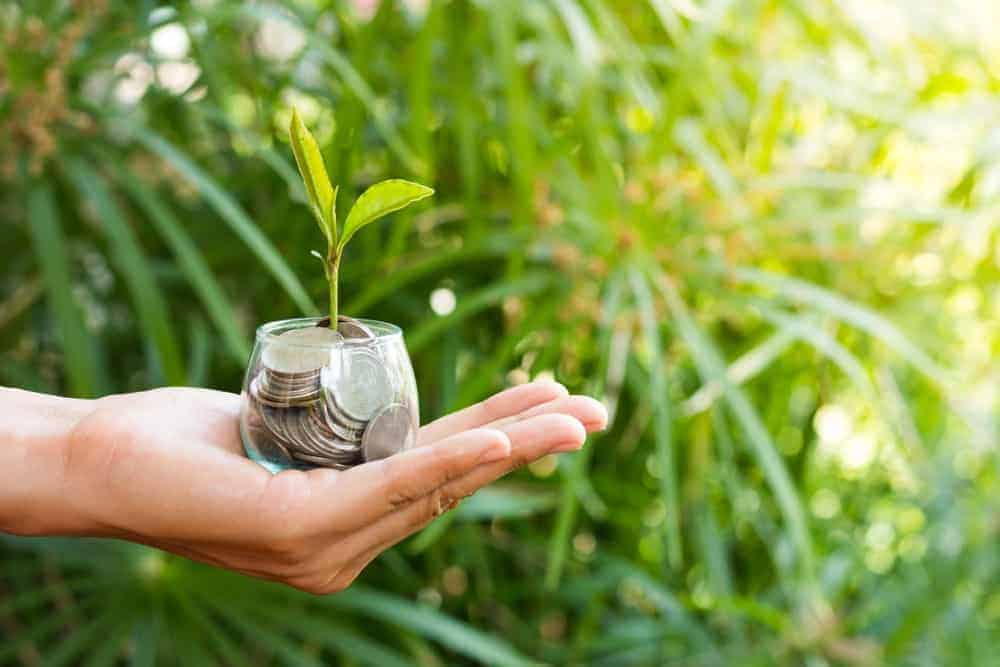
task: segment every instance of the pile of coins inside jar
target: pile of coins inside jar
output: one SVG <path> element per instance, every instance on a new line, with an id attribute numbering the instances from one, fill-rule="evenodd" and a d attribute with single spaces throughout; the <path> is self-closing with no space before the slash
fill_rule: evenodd
<path id="1" fill-rule="evenodd" d="M 375 334 L 361 321 L 340 315 L 336 331 L 329 327 L 329 319 L 321 320 L 318 325 L 288 330 L 277 336 L 261 353 L 260 363 L 255 375 L 248 379 L 247 425 L 253 440 L 266 458 L 306 466 L 319 466 L 343 469 L 369 461 L 385 458 L 414 445 L 417 420 L 414 408 L 401 401 L 392 366 L 380 353 Z"/>

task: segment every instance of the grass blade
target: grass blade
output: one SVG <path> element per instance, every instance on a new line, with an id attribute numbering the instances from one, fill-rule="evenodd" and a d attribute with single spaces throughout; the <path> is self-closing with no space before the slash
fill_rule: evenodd
<path id="1" fill-rule="evenodd" d="M 244 664 L 248 661 L 248 657 L 227 633 L 186 591 L 176 589 L 172 592 L 178 605 L 185 615 L 192 620 L 202 634 L 207 636 L 208 642 L 215 653 L 225 664 L 236 665 Z"/>
<path id="2" fill-rule="evenodd" d="M 318 309 L 294 273 L 275 248 L 231 195 L 220 186 L 187 156 L 162 137 L 145 128 L 135 128 L 135 136 L 139 142 L 168 162 L 196 186 L 209 205 L 215 210 L 270 272 L 297 306 L 306 314 L 316 314 Z"/>
<path id="3" fill-rule="evenodd" d="M 349 303 L 345 312 L 358 314 L 370 308 L 388 296 L 404 289 L 414 282 L 434 272 L 462 263 L 502 257 L 514 247 L 512 239 L 494 237 L 487 243 L 481 243 L 465 247 L 431 253 L 405 261 L 389 267 L 380 280 L 371 282 L 362 293 Z"/>
<path id="4" fill-rule="evenodd" d="M 758 304 L 758 308 L 763 316 L 804 342 L 829 359 L 868 397 L 875 397 L 875 390 L 868 372 L 857 358 L 846 348 L 814 321 L 810 318 L 797 317 L 763 304 Z"/>
<path id="5" fill-rule="evenodd" d="M 329 647 L 342 655 L 346 659 L 354 659 L 361 663 L 378 667 L 407 667 L 412 665 L 412 660 L 385 647 L 382 642 L 375 642 L 319 615 L 265 605 L 260 611 L 267 616 L 270 622 L 281 625 L 286 631 L 297 634 L 306 640 L 313 641 Z"/>
<path id="6" fill-rule="evenodd" d="M 108 606 L 103 613 L 87 621 L 85 626 L 76 630 L 65 639 L 55 645 L 53 650 L 42 663 L 44 667 L 58 667 L 66 664 L 70 664 L 77 659 L 80 653 L 99 644 L 107 638 L 108 632 L 113 631 L 121 615 L 121 611 L 113 606 Z"/>
<path id="7" fill-rule="evenodd" d="M 157 647 L 159 643 L 160 628 L 159 615 L 154 613 L 148 617 L 139 620 L 132 629 L 132 639 L 133 651 L 129 663 L 129 667 L 155 667 L 156 661 Z"/>
<path id="8" fill-rule="evenodd" d="M 141 328 L 155 351 L 158 368 L 169 385 L 186 385 L 186 373 L 166 302 L 132 229 L 100 176 L 90 166 L 79 158 L 65 162 L 66 173 L 84 199 L 92 205 L 104 231 L 112 250 L 112 258 L 129 291 Z"/>
<path id="9" fill-rule="evenodd" d="M 219 615 L 235 627 L 250 641 L 259 643 L 271 650 L 286 663 L 298 667 L 320 667 L 319 661 L 300 646 L 255 620 L 250 617 L 247 609 L 232 607 L 218 600 L 210 599 L 203 600 Z"/>
<path id="10" fill-rule="evenodd" d="M 679 568 L 682 564 L 682 542 L 679 519 L 682 512 L 679 500 L 676 465 L 673 451 L 672 418 L 666 378 L 667 371 L 662 358 L 662 344 L 659 332 L 659 326 L 653 306 L 652 297 L 647 280 L 638 269 L 633 269 L 628 276 L 638 310 L 643 334 L 649 355 L 650 390 L 653 408 L 653 430 L 656 446 L 656 456 L 660 477 L 660 493 L 666 506 L 667 518 L 664 522 L 668 561 L 672 568 Z"/>
<path id="11" fill-rule="evenodd" d="M 735 418 L 742 426 L 757 462 L 775 495 L 779 507 L 788 525 L 802 573 L 808 580 L 812 580 L 814 575 L 813 549 L 804 508 L 798 493 L 778 452 L 760 417 L 742 389 L 729 382 L 722 357 L 710 340 L 697 325 L 674 287 L 666 276 L 660 274 L 656 283 L 677 326 L 678 334 L 687 343 L 699 373 L 706 382 L 713 380 L 722 384 L 727 403 Z"/>
<path id="12" fill-rule="evenodd" d="M 414 603 L 407 600 L 356 585 L 340 594 L 323 599 L 321 603 L 335 608 L 356 611 L 388 622 L 434 640 L 467 657 L 492 665 L 519 667 L 534 664 L 504 641 L 479 631 L 432 608 Z"/>
<path id="13" fill-rule="evenodd" d="M 579 504 L 583 503 L 591 516 L 600 519 L 607 517 L 607 506 L 589 484 L 589 471 L 593 445 L 579 452 L 564 458 L 559 469 L 563 476 L 560 492 L 559 507 L 552 535 L 549 541 L 545 580 L 546 587 L 552 590 L 558 585 L 564 566 L 569 554 L 570 534 L 575 525 Z M 608 411 L 609 424 L 613 425 L 624 376 L 627 357 L 631 348 L 631 335 L 623 342 L 615 325 L 622 305 L 626 282 L 617 272 L 607 282 L 602 299 L 597 349 L 602 351 L 594 377 L 593 385 L 588 389 L 592 395 L 601 396 Z"/>
<path id="14" fill-rule="evenodd" d="M 734 385 L 740 385 L 758 374 L 766 368 L 786 350 L 787 350 L 796 339 L 796 333 L 786 327 L 770 337 L 765 341 L 742 355 L 726 369 L 726 380 Z M 687 417 L 699 414 L 709 409 L 724 392 L 722 383 L 716 380 L 710 380 L 704 384 L 681 405 L 681 413 Z"/>
<path id="15" fill-rule="evenodd" d="M 458 307 L 449 315 L 432 319 L 415 329 L 413 334 L 406 339 L 411 355 L 435 338 L 440 332 L 456 326 L 460 322 L 474 314 L 499 303 L 508 296 L 532 294 L 545 288 L 550 282 L 549 276 L 539 273 L 526 275 L 522 278 L 508 282 L 504 282 L 488 286 L 471 295 L 462 298 Z"/>
<path id="16" fill-rule="evenodd" d="M 708 141 L 702 132 L 701 126 L 691 119 L 686 119 L 678 124 L 675 133 L 677 143 L 694 161 L 702 167 L 720 196 L 733 210 L 737 219 L 745 219 L 749 214 L 736 179 L 730 171 L 725 161 Z"/>
<path id="17" fill-rule="evenodd" d="M 503 483 L 495 483 L 487 487 L 479 490 L 475 494 L 463 501 L 455 511 L 456 519 L 464 521 L 477 521 L 497 519 L 514 519 L 526 517 L 550 510 L 556 505 L 556 498 L 551 492 L 531 489 Z"/>
<path id="18" fill-rule="evenodd" d="M 30 191 L 28 199 L 28 221 L 35 252 L 41 271 L 46 298 L 54 319 L 58 339 L 62 348 L 70 393 L 80 397 L 92 397 L 103 393 L 102 374 L 98 368 L 94 351 L 96 345 L 85 324 L 82 310 L 73 298 L 73 283 L 69 270 L 71 264 L 58 218 L 53 194 L 49 186 L 37 185 Z"/>
<path id="19" fill-rule="evenodd" d="M 739 280 L 773 289 L 792 301 L 824 311 L 836 318 L 868 333 L 883 343 L 936 383 L 945 388 L 952 386 L 948 373 L 913 343 L 890 321 L 871 310 L 852 302 L 837 294 L 808 282 L 746 267 L 735 267 L 732 274 Z"/>
<path id="20" fill-rule="evenodd" d="M 124 169 L 116 169 L 116 176 L 133 200 L 144 213 L 176 256 L 181 270 L 200 299 L 213 323 L 219 332 L 231 358 L 243 364 L 249 356 L 250 349 L 247 337 L 239 328 L 235 310 L 193 240 L 172 212 L 152 189 L 146 186 Z"/>

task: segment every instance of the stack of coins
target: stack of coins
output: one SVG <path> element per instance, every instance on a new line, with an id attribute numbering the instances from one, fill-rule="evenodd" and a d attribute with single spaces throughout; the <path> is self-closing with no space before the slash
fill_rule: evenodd
<path id="1" fill-rule="evenodd" d="M 397 393 L 389 369 L 374 343 L 377 337 L 361 321 L 340 315 L 337 332 L 329 328 L 329 320 L 319 321 L 318 326 L 291 330 L 282 334 L 263 352 L 261 369 L 249 384 L 252 413 L 249 420 L 257 441 L 266 438 L 264 449 L 268 456 L 308 465 L 343 469 L 368 461 L 386 457 L 413 445 L 415 438 L 415 417 L 409 407 L 394 400 Z"/>

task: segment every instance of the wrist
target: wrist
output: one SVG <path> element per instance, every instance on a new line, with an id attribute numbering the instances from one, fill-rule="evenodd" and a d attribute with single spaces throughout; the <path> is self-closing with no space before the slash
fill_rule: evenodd
<path id="1" fill-rule="evenodd" d="M 89 522 L 77 512 L 72 501 L 63 491 L 64 474 L 71 434 L 78 423 L 94 409 L 93 401 L 60 397 L 0 387 L 0 480 L 0 531 L 24 535 L 83 534 L 89 532 Z"/>

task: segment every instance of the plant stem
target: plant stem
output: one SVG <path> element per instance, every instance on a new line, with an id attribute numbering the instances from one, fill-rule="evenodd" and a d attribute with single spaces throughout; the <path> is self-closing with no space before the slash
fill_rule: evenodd
<path id="1" fill-rule="evenodd" d="M 338 312 L 338 287 L 339 257 L 333 257 L 328 259 L 329 302 L 330 328 L 337 330 Z"/>

